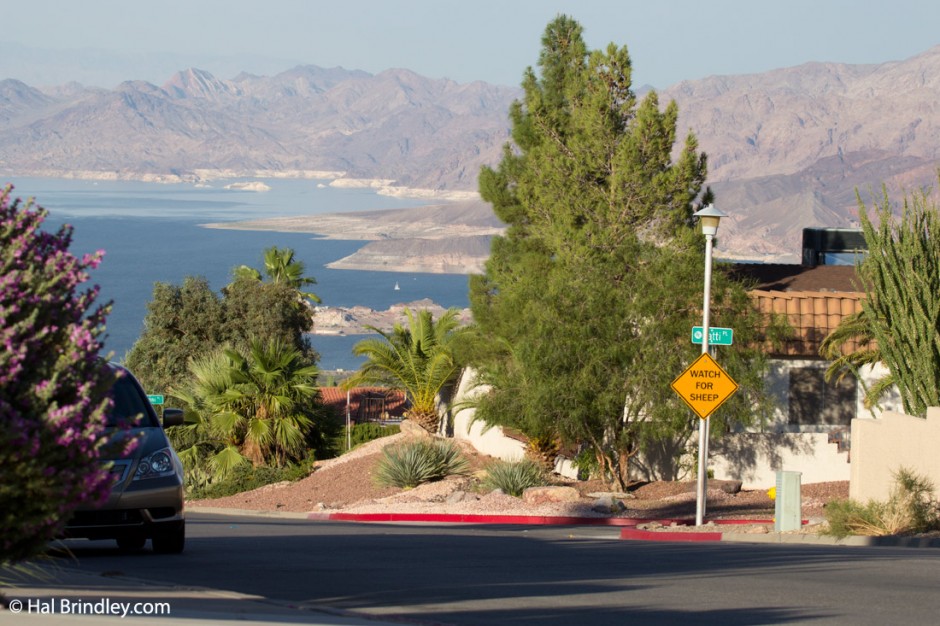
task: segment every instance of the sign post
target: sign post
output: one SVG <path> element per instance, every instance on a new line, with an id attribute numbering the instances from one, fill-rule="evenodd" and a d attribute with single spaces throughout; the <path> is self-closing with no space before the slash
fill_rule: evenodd
<path id="1" fill-rule="evenodd" d="M 726 215 L 711 204 L 696 212 L 694 216 L 699 217 L 703 235 L 706 239 L 702 331 L 702 356 L 708 354 L 710 335 L 710 304 L 713 246 L 713 241 L 719 227 L 720 219 Z M 696 525 L 701 526 L 704 520 L 706 489 L 706 467 L 709 423 L 707 415 L 699 423 L 699 449 L 696 504 Z"/>
<path id="2" fill-rule="evenodd" d="M 148 394 L 148 399 L 151 404 L 155 406 L 162 405 L 164 404 L 164 396 L 159 394 Z"/>
<path id="3" fill-rule="evenodd" d="M 701 526 L 704 520 L 707 447 L 709 416 L 714 411 L 737 391 L 738 385 L 714 360 L 708 352 L 703 352 L 684 372 L 670 384 L 673 389 L 701 419 L 699 431 L 699 455 L 697 489 L 696 525 Z"/>

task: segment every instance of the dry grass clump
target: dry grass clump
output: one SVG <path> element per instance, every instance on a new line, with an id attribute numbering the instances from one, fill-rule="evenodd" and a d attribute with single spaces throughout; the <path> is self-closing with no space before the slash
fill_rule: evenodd
<path id="1" fill-rule="evenodd" d="M 895 475 L 895 487 L 887 502 L 871 500 L 864 504 L 852 499 L 831 501 L 825 510 L 828 527 L 825 533 L 842 538 L 850 535 L 881 536 L 921 533 L 940 528 L 940 509 L 933 497 L 933 483 L 928 479 L 918 475 L 902 467 Z"/>

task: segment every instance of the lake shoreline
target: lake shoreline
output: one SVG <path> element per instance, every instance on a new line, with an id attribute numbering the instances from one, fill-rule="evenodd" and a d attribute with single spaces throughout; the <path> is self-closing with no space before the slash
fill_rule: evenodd
<path id="1" fill-rule="evenodd" d="M 67 223 L 75 229 L 70 252 L 79 255 L 102 249 L 107 250 L 101 265 L 90 274 L 89 280 L 101 287 L 101 302 L 114 302 L 107 323 L 105 350 L 119 362 L 142 333 L 155 283 L 179 285 L 189 276 L 203 277 L 216 292 L 230 282 L 232 268 L 242 265 L 260 267 L 264 250 L 272 246 L 291 248 L 305 265 L 307 275 L 318 281 L 313 290 L 327 306 L 344 308 L 365 307 L 382 313 L 396 304 L 428 299 L 444 307 L 468 307 L 467 276 L 426 273 L 389 273 L 385 267 L 372 271 L 338 270 L 328 265 L 353 254 L 364 242 L 335 239 L 314 239 L 312 234 L 261 232 L 254 230 L 201 228 L 199 224 L 244 221 L 271 215 L 313 215 L 342 210 L 377 214 L 414 205 L 409 201 L 379 196 L 371 189 L 347 189 L 318 186 L 317 181 L 267 180 L 270 191 L 225 190 L 222 185 L 158 184 L 133 181 L 103 181 L 24 178 L 13 178 L 14 197 L 30 198 L 50 212 L 45 225 L 53 230 Z M 356 369 L 361 361 L 351 354 L 351 347 L 363 337 L 338 328 L 335 334 L 311 335 L 313 346 L 321 356 L 320 365 L 325 370 Z"/>

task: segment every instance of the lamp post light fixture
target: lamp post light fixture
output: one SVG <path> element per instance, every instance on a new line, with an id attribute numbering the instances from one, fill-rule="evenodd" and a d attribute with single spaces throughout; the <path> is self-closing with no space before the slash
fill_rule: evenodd
<path id="1" fill-rule="evenodd" d="M 701 229 L 706 238 L 703 313 L 702 330 L 703 334 L 702 343 L 702 355 L 709 351 L 709 338 L 710 328 L 709 324 L 713 243 L 721 218 L 728 216 L 710 204 L 692 215 L 700 218 Z M 706 492 L 706 471 L 708 451 L 709 418 L 700 419 L 699 428 L 699 444 L 696 511 L 696 525 L 701 526 L 704 521 Z"/>

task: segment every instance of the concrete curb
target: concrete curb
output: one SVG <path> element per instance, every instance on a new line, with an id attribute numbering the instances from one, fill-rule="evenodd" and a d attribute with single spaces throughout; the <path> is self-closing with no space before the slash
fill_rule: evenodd
<path id="1" fill-rule="evenodd" d="M 766 534 L 710 532 L 662 532 L 642 530 L 633 528 L 622 528 L 619 537 L 625 540 L 683 542 L 718 542 L 741 543 L 814 545 L 868 547 L 940 548 L 940 538 L 889 536 L 880 537 L 852 536 L 841 538 L 826 535 L 772 532 Z"/>
<path id="2" fill-rule="evenodd" d="M 186 504 L 185 512 L 194 512 L 210 514 L 227 515 L 238 515 L 301 520 L 308 519 L 309 513 L 284 511 L 275 511 L 214 507 L 195 506 Z"/>

